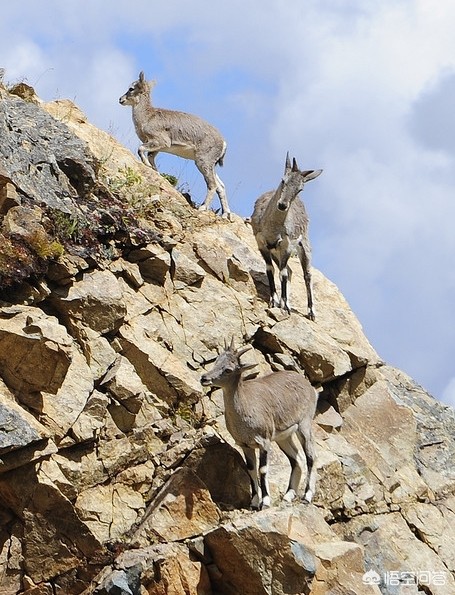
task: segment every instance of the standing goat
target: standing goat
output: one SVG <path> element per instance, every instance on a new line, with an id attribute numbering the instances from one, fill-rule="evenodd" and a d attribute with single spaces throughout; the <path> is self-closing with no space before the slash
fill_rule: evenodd
<path id="1" fill-rule="evenodd" d="M 315 455 L 312 423 L 317 403 L 317 393 L 304 375 L 294 371 L 279 371 L 259 378 L 243 380 L 241 373 L 253 366 L 240 364 L 240 356 L 251 347 L 249 346 L 236 350 L 233 340 L 217 358 L 212 369 L 201 377 L 201 385 L 221 387 L 223 391 L 226 426 L 238 446 L 242 448 L 251 480 L 252 494 L 251 508 L 259 509 L 270 506 L 270 499 L 268 481 L 268 457 L 272 442 L 276 442 L 288 458 L 291 465 L 290 481 L 283 500 L 290 502 L 296 497 L 306 457 L 307 471 L 305 490 L 305 500 L 311 501 L 315 488 L 316 472 L 314 465 Z M 255 449 L 259 449 L 259 471 L 257 464 Z"/>
<path id="2" fill-rule="evenodd" d="M 196 166 L 203 176 L 207 185 L 207 194 L 201 210 L 208 209 L 215 193 L 219 196 L 223 216 L 229 217 L 230 210 L 228 205 L 224 184 L 215 172 L 215 165 L 222 165 L 227 146 L 225 141 L 217 129 L 199 117 L 194 115 L 178 111 L 156 108 L 151 105 L 151 91 L 155 83 L 146 81 L 143 72 L 140 72 L 138 80 L 132 83 L 127 92 L 119 98 L 119 102 L 123 105 L 131 105 L 133 120 L 136 132 L 143 144 L 138 148 L 138 153 L 143 163 L 157 170 L 154 159 L 159 152 L 164 152 L 195 161 Z"/>
<path id="3" fill-rule="evenodd" d="M 308 237 L 308 217 L 303 203 L 297 196 L 303 189 L 305 183 L 316 178 L 321 174 L 323 170 L 310 170 L 300 171 L 294 158 L 291 166 L 288 152 L 286 159 L 284 177 L 275 191 L 270 191 L 260 196 L 255 204 L 251 222 L 258 246 L 260 252 L 265 261 L 268 280 L 270 288 L 270 306 L 278 306 L 290 312 L 290 308 L 287 287 L 291 272 L 288 261 L 293 252 L 296 250 L 301 263 L 307 292 L 308 310 L 308 316 L 311 320 L 315 320 L 311 274 L 311 250 Z M 278 299 L 275 285 L 273 261 L 279 267 L 281 286 L 281 300 Z"/>

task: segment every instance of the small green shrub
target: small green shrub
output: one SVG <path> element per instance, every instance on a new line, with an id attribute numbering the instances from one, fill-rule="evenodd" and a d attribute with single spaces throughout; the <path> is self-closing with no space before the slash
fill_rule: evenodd
<path id="1" fill-rule="evenodd" d="M 176 188 L 178 183 L 178 178 L 172 174 L 162 173 L 161 176 L 167 180 L 174 188 Z"/>
<path id="2" fill-rule="evenodd" d="M 116 192 L 123 191 L 126 189 L 131 189 L 133 186 L 141 184 L 143 180 L 141 175 L 131 167 L 126 167 L 119 170 L 118 175 L 114 178 L 109 181 L 109 187 L 112 192 Z"/>
<path id="3" fill-rule="evenodd" d="M 79 219 L 74 215 L 58 210 L 52 210 L 49 214 L 53 224 L 56 236 L 62 240 L 76 239 L 80 225 Z"/>

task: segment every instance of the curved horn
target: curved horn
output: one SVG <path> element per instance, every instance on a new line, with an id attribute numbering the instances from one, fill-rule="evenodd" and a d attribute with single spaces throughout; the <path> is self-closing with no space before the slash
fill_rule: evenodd
<path id="1" fill-rule="evenodd" d="M 225 337 L 224 340 L 224 347 L 225 351 L 228 351 L 235 352 L 234 337 L 235 336 L 232 336 L 230 344 L 229 344 L 227 339 Z"/>
<path id="2" fill-rule="evenodd" d="M 255 368 L 260 364 L 256 363 L 252 363 L 250 364 L 245 364 L 241 365 L 241 371 L 243 372 L 254 369 Z"/>
<path id="3" fill-rule="evenodd" d="M 299 171 L 299 170 L 295 157 L 293 158 L 292 171 L 297 172 L 295 171 Z"/>
<path id="4" fill-rule="evenodd" d="M 291 164 L 289 154 L 289 150 L 286 155 L 285 169 L 285 173 L 289 170 L 291 169 Z"/>
<path id="5" fill-rule="evenodd" d="M 236 354 L 237 357 L 239 357 L 248 351 L 254 348 L 253 347 L 250 343 L 242 348 L 238 349 L 235 354 Z"/>

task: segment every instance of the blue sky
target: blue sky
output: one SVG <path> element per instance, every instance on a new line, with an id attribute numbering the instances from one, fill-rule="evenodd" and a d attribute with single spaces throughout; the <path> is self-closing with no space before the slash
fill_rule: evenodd
<path id="1" fill-rule="evenodd" d="M 455 3 L 451 0 L 234 0 L 227 3 L 208 3 L 204 1 L 96 0 L 24 0 L 3 6 L 0 27 L 0 53 L 7 81 L 25 80 L 34 86 L 42 99 L 69 98 L 75 101 L 95 125 L 109 131 L 134 152 L 138 146 L 129 111 L 117 102 L 141 69 L 158 83 L 154 90 L 154 104 L 195 113 L 217 126 L 228 141 L 228 150 L 221 176 L 226 185 L 232 210 L 249 217 L 256 197 L 277 185 L 288 149 L 303 168 L 324 168 L 324 173 L 305 190 L 315 266 L 338 285 L 359 318 L 370 341 L 385 361 L 406 371 L 436 397 L 455 405 L 455 232 L 455 162 Z M 156 160 L 161 170 L 175 174 L 196 199 L 204 196 L 204 183 L 192 163 L 162 155 Z"/>

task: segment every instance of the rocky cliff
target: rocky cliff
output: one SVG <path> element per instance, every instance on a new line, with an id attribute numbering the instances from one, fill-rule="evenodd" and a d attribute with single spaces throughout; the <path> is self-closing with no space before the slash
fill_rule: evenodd
<path id="1" fill-rule="evenodd" d="M 337 287 L 315 270 L 316 323 L 306 319 L 305 285 L 294 261 L 292 287 L 294 312 L 289 316 L 268 307 L 265 270 L 248 223 L 235 216 L 232 222 L 197 210 L 162 177 L 143 166 L 111 137 L 90 125 L 77 107 L 67 100 L 43 104 L 26 85 L 0 89 L 0 531 L 0 594 L 220 594 L 235 595 L 421 593 L 440 595 L 455 593 L 455 506 L 454 411 L 431 398 L 405 374 L 382 363 Z M 238 345 L 250 341 L 254 347 L 247 356 L 260 370 L 301 369 L 320 390 L 316 422 L 318 481 L 314 504 L 281 504 L 289 473 L 288 462 L 275 450 L 270 471 L 273 507 L 260 512 L 248 511 L 249 483 L 242 459 L 225 430 L 220 391 L 204 392 L 198 380 L 225 339 L 233 337 Z"/>

